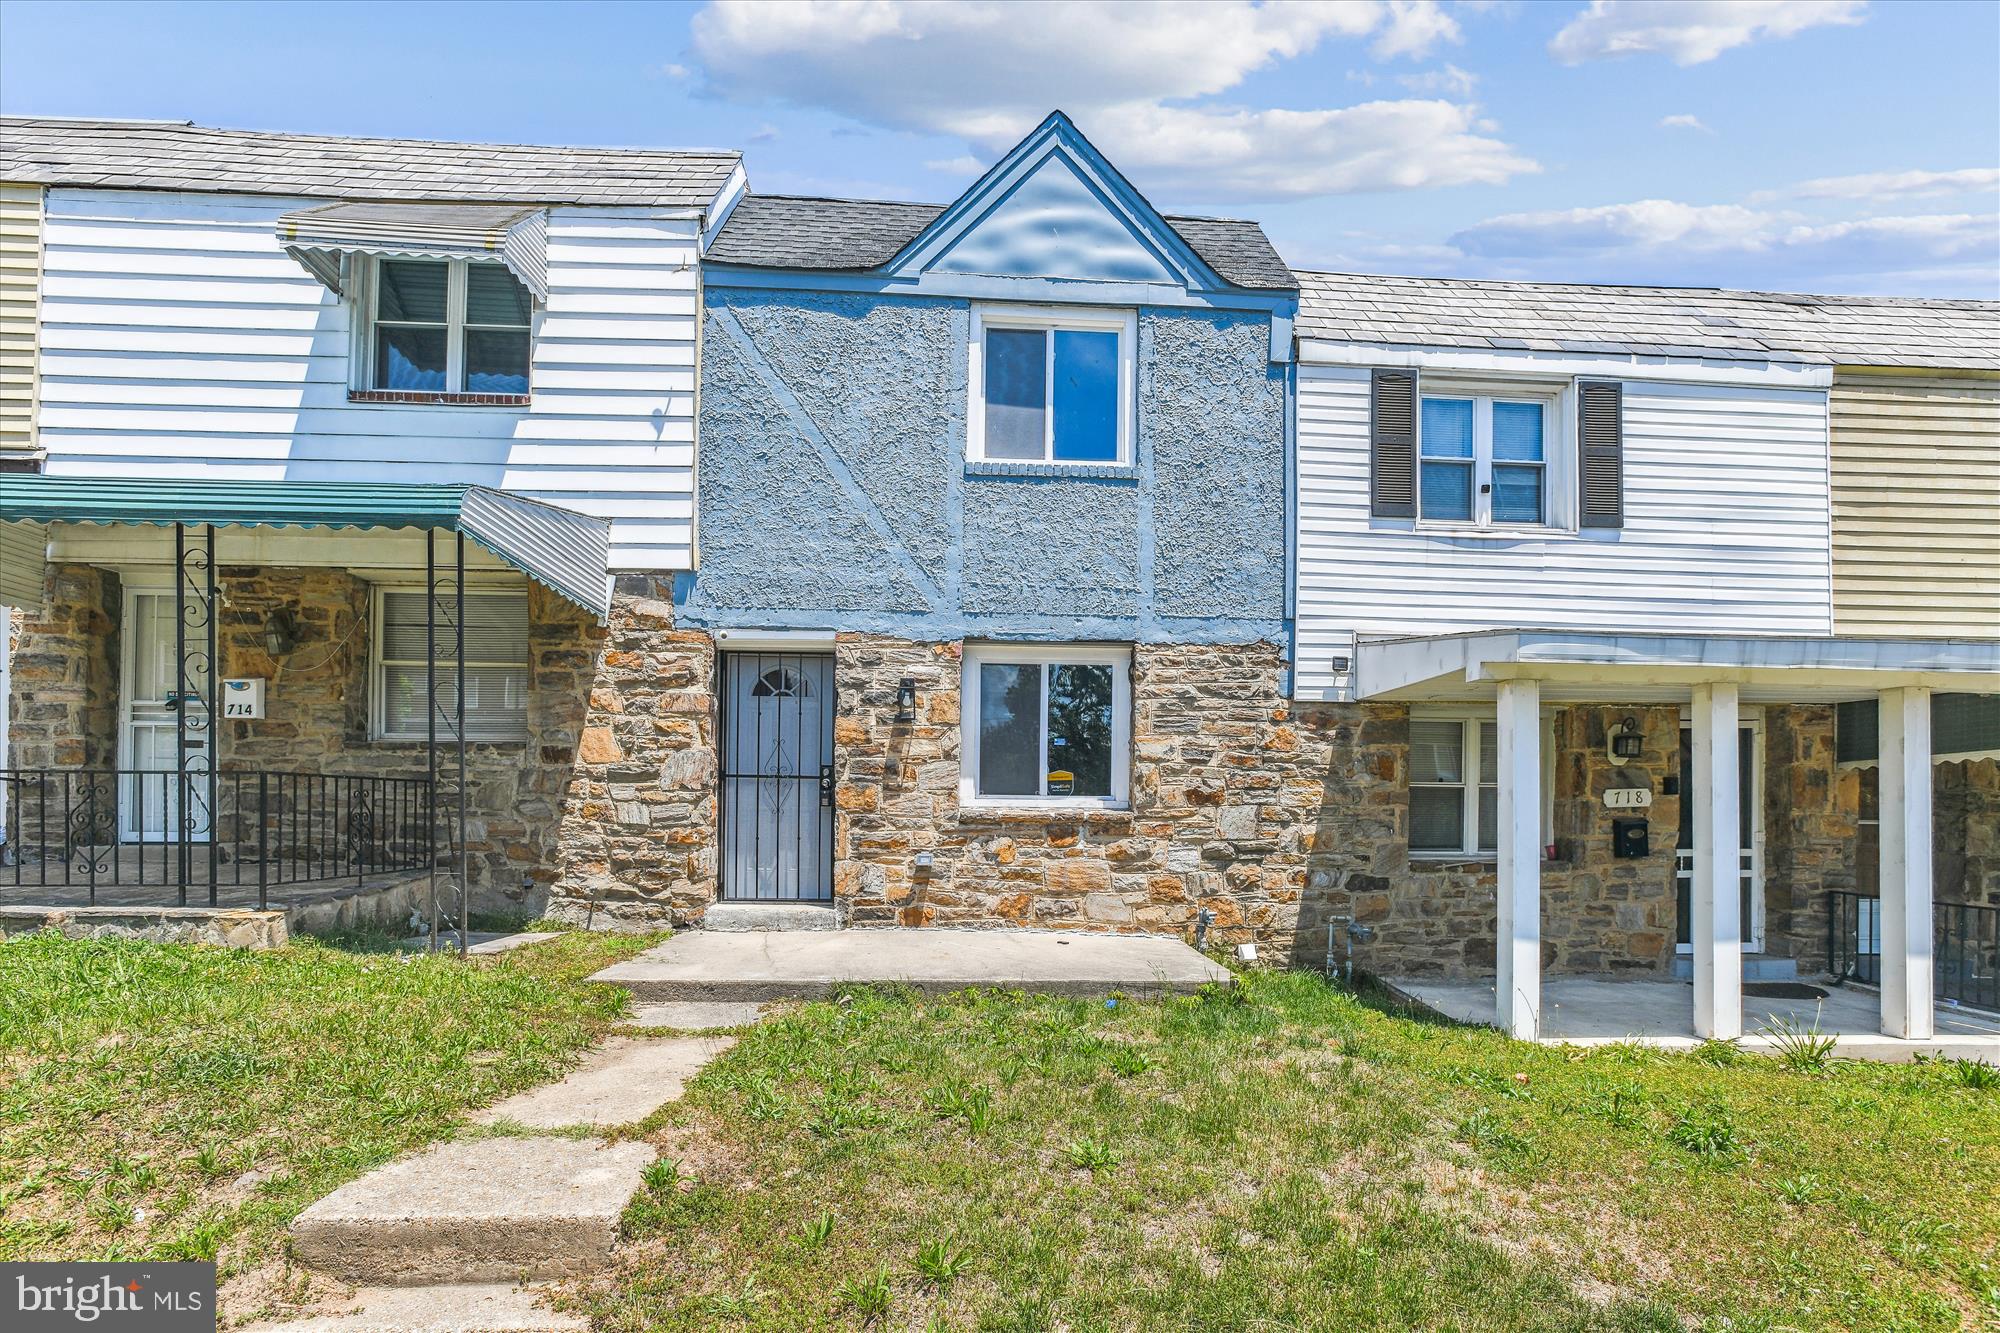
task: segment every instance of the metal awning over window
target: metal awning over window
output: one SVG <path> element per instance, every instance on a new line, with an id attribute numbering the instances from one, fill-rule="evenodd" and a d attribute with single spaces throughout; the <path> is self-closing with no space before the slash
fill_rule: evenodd
<path id="1" fill-rule="evenodd" d="M 279 218 L 275 234 L 287 252 L 329 289 L 342 293 L 345 256 L 356 254 L 414 258 L 499 260 L 540 302 L 547 300 L 546 216 L 542 209 L 512 205 L 355 203 L 332 204 L 286 213 Z"/>
<path id="2" fill-rule="evenodd" d="M 488 552 L 602 620 L 609 616 L 608 521 L 484 486 L 274 481 L 85 478 L 0 473 L 0 530 L 19 539 L 0 542 L 6 561 L 7 586 L 35 590 L 18 604 L 39 605 L 48 523 L 417 529 L 459 532 Z"/>

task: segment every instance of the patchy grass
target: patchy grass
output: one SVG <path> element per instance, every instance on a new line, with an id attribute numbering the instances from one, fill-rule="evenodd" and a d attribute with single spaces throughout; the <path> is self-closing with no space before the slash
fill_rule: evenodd
<path id="1" fill-rule="evenodd" d="M 627 1215 L 628 1243 L 619 1273 L 569 1292 L 603 1329 L 942 1327 L 971 1329 L 1744 1328 L 1956 1329 L 2000 1321 L 2000 1095 L 1955 1066 L 1786 1063 L 1717 1049 L 1683 1056 L 1615 1046 L 1586 1053 L 1513 1044 L 1490 1032 L 1420 1021 L 1300 974 L 1253 973 L 1238 990 L 1158 1004 L 1076 1002 L 987 993 L 932 1000 L 871 989 L 767 1019 L 699 1077 L 687 1096 L 638 1129 L 674 1163 Z"/>
<path id="2" fill-rule="evenodd" d="M 554 1077 L 617 1021 L 625 996 L 581 979 L 652 942 L 648 938 L 576 935 L 482 961 L 355 952 L 308 939 L 270 953 L 113 941 L 75 942 L 44 934 L 0 943 L 0 1259 L 220 1258 L 226 1276 L 273 1259 L 285 1225 L 308 1202 L 400 1152 L 450 1135 L 466 1109 Z"/>

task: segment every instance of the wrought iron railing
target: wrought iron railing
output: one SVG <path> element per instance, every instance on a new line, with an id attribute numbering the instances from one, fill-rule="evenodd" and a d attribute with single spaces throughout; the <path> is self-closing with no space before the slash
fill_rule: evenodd
<path id="1" fill-rule="evenodd" d="M 1936 902 L 1933 906 L 1933 962 L 1934 990 L 1936 998 L 1986 1009 L 2000 1010 L 2000 907 L 1954 902 Z M 1840 890 L 1828 893 L 1828 972 L 1838 979 L 1879 986 L 1881 978 L 1880 898 Z"/>
<path id="2" fill-rule="evenodd" d="M 260 908 L 275 886 L 430 870 L 437 857 L 436 787 L 429 778 L 244 771 L 202 772 L 119 769 L 1 769 L 0 890 L 63 888 L 96 905 L 100 889 L 151 888 L 170 890 L 179 905 L 194 897 L 216 906 L 222 889 L 255 885 Z M 148 895 L 119 894 L 120 903 L 136 903 Z"/>

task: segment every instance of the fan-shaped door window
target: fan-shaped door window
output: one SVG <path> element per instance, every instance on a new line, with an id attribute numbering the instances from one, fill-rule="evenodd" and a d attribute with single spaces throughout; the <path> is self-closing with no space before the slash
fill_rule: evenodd
<path id="1" fill-rule="evenodd" d="M 757 680 L 751 691 L 752 697 L 782 699 L 811 697 L 813 692 L 810 680 L 792 667 L 782 666 L 765 671 Z"/>

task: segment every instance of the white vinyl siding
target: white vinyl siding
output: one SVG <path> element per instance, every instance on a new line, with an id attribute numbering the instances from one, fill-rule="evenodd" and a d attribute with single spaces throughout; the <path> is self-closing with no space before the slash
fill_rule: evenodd
<path id="1" fill-rule="evenodd" d="M 548 225 L 549 301 L 535 314 L 531 405 L 525 408 L 350 403 L 351 310 L 281 251 L 273 233 L 279 214 L 324 201 L 59 189 L 48 193 L 41 349 L 42 437 L 51 475 L 192 476 L 383 482 L 467 482 L 503 488 L 613 520 L 611 563 L 618 570 L 665 571 L 691 567 L 693 503 L 697 219 L 657 218 L 640 208 L 553 208 Z"/>
<path id="2" fill-rule="evenodd" d="M 1818 635 L 1832 632 L 1826 391 L 1627 380 L 1624 389 L 1624 528 L 1495 533 L 1491 536 L 1425 532 L 1408 520 L 1371 519 L 1369 500 L 1369 371 L 1362 367 L 1305 364 L 1300 367 L 1297 413 L 1298 494 L 1297 519 L 1298 694 L 1306 698 L 1349 698 L 1352 676 L 1335 677 L 1330 659 L 1352 653 L 1355 634 L 1427 636 L 1499 627 L 1608 631 Z M 1573 473 L 1550 486 L 1574 488 Z"/>

